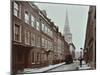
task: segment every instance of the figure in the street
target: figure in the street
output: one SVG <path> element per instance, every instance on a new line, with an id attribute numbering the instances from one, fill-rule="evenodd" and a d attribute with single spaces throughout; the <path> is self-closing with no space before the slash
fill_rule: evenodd
<path id="1" fill-rule="evenodd" d="M 83 59 L 81 56 L 79 59 L 80 63 L 80 67 L 82 67 L 82 63 Z"/>

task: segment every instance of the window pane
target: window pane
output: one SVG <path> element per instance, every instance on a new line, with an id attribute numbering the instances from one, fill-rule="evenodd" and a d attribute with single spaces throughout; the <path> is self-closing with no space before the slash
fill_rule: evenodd
<path id="1" fill-rule="evenodd" d="M 15 9 L 14 11 L 14 15 L 17 16 L 18 16 L 18 13 Z"/>
<path id="2" fill-rule="evenodd" d="M 31 34 L 31 45 L 34 46 L 35 46 L 35 34 Z"/>
<path id="3" fill-rule="evenodd" d="M 47 48 L 47 45 L 48 41 L 46 39 L 45 41 L 45 48 Z"/>
<path id="4" fill-rule="evenodd" d="M 52 31 L 50 29 L 50 35 L 52 38 Z"/>
<path id="5" fill-rule="evenodd" d="M 14 2 L 14 9 L 17 9 L 18 11 L 18 3 Z"/>
<path id="6" fill-rule="evenodd" d="M 41 61 L 40 60 L 40 53 L 37 53 L 37 62 Z"/>
<path id="7" fill-rule="evenodd" d="M 15 25 L 15 34 L 19 34 L 19 26 L 17 25 Z"/>
<path id="8" fill-rule="evenodd" d="M 15 2 L 14 3 L 14 15 L 18 17 L 19 17 L 19 4 Z"/>
<path id="9" fill-rule="evenodd" d="M 48 35 L 50 35 L 50 29 L 48 27 Z"/>
<path id="10" fill-rule="evenodd" d="M 14 32 L 15 30 L 14 35 L 16 41 L 20 41 L 20 26 L 15 24 L 15 29 Z"/>
<path id="11" fill-rule="evenodd" d="M 47 26 L 45 26 L 45 34 L 47 31 Z"/>
<path id="12" fill-rule="evenodd" d="M 40 26 L 38 21 L 37 23 L 36 28 L 38 30 L 40 30 Z"/>
<path id="13" fill-rule="evenodd" d="M 44 38 L 42 38 L 42 47 L 44 47 Z"/>
<path id="14" fill-rule="evenodd" d="M 35 27 L 34 22 L 35 22 L 35 18 L 31 15 L 31 24 L 34 28 Z"/>
<path id="15" fill-rule="evenodd" d="M 46 30 L 45 29 L 44 27 L 46 26 L 42 23 L 42 31 Z"/>
<path id="16" fill-rule="evenodd" d="M 34 60 L 34 51 L 32 54 L 32 63 L 36 62 Z"/>
<path id="17" fill-rule="evenodd" d="M 40 38 L 41 37 L 37 36 L 37 47 L 40 47 Z"/>
<path id="18" fill-rule="evenodd" d="M 25 44 L 28 44 L 29 46 L 30 42 L 30 32 L 27 30 L 25 30 Z"/>
<path id="19" fill-rule="evenodd" d="M 29 16 L 28 12 L 25 12 L 25 22 L 29 24 Z"/>

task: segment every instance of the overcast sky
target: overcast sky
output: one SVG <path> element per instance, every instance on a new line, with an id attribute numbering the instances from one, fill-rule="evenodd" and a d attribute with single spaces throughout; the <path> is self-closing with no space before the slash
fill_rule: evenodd
<path id="1" fill-rule="evenodd" d="M 77 5 L 62 4 L 58 4 L 44 3 L 34 3 L 42 10 L 46 10 L 46 11 L 48 18 L 49 18 L 59 27 L 59 31 L 62 33 L 63 33 L 65 22 L 66 14 L 66 10 L 67 8 L 68 13 L 69 24 L 70 30 L 72 34 L 72 40 L 75 46 L 77 51 L 79 51 L 81 47 L 84 47 L 85 36 L 86 28 L 88 13 L 89 6 Z"/>

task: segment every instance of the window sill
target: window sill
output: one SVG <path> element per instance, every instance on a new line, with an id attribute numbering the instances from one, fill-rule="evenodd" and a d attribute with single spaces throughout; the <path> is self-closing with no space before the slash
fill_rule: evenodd
<path id="1" fill-rule="evenodd" d="M 21 40 L 16 40 L 14 39 L 15 42 L 20 42 L 21 44 Z"/>

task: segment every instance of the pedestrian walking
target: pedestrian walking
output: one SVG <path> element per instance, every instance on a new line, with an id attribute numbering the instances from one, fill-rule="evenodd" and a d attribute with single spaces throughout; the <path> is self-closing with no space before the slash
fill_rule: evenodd
<path id="1" fill-rule="evenodd" d="M 83 58 L 80 57 L 79 59 L 80 63 L 80 67 L 82 67 L 82 64 Z"/>

